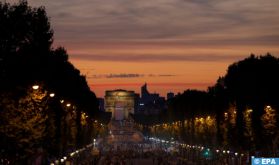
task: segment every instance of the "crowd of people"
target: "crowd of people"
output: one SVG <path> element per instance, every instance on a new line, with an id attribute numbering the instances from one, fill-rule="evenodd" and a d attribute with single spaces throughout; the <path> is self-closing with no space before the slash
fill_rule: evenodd
<path id="1" fill-rule="evenodd" d="M 167 146 L 158 145 L 150 143 L 129 144 L 125 143 L 127 144 L 122 144 L 104 145 L 101 147 L 99 147 L 103 149 L 100 151 L 101 157 L 99 163 L 99 164 L 104 165 L 136 165 L 140 163 L 140 162 L 144 162 L 147 165 L 178 165 L 187 164 L 185 159 L 181 158 L 178 151 L 174 150 L 169 151 Z"/>

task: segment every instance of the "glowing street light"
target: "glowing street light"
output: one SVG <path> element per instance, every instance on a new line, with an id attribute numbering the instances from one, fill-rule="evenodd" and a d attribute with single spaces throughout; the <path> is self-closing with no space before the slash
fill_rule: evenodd
<path id="1" fill-rule="evenodd" d="M 55 93 L 49 93 L 51 94 L 48 96 L 53 97 L 55 96 Z"/>
<path id="2" fill-rule="evenodd" d="M 69 103 L 65 105 L 68 107 L 70 107 L 72 105 Z"/>
<path id="3" fill-rule="evenodd" d="M 64 103 L 64 100 L 60 100 L 61 103 Z"/>
<path id="4" fill-rule="evenodd" d="M 31 87 L 35 90 L 39 89 L 39 85 L 34 85 Z"/>
<path id="5" fill-rule="evenodd" d="M 269 109 L 272 107 L 269 105 L 267 106 L 265 107 Z"/>
<path id="6" fill-rule="evenodd" d="M 254 111 L 252 109 L 248 109 L 247 112 L 250 113 Z"/>

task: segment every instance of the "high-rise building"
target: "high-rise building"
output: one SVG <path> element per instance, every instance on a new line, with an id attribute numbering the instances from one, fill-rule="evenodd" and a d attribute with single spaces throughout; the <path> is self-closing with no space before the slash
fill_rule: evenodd
<path id="1" fill-rule="evenodd" d="M 157 114 L 161 112 L 161 111 L 165 109 L 166 104 L 165 103 L 165 98 L 160 96 L 159 94 L 155 93 L 150 93 L 147 88 L 147 84 L 145 83 L 141 88 L 141 96 L 139 100 L 138 107 L 137 105 L 136 112 L 138 113 L 153 114 Z"/>
<path id="2" fill-rule="evenodd" d="M 149 97 L 150 94 L 149 93 L 147 89 L 147 84 L 145 83 L 141 88 L 141 95 L 142 99 L 144 97 L 146 97 L 144 98 Z"/>

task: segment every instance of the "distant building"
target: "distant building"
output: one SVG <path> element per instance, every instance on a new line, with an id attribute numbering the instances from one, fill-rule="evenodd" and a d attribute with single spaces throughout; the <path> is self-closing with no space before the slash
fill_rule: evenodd
<path id="1" fill-rule="evenodd" d="M 137 93 L 135 93 L 135 98 L 134 107 L 135 113 L 139 113 L 138 112 L 139 109 L 138 109 L 140 102 L 140 95 Z"/>
<path id="2" fill-rule="evenodd" d="M 112 119 L 117 120 L 121 120 L 128 119 L 130 113 L 133 114 L 134 114 L 135 102 L 135 95 L 134 91 L 129 91 L 118 89 L 116 90 L 110 91 L 106 91 L 105 98 L 105 111 L 107 112 L 111 112 L 112 114 Z"/>
<path id="3" fill-rule="evenodd" d="M 167 100 L 168 100 L 174 97 L 175 96 L 173 92 L 169 92 L 168 94 L 167 92 Z"/>
<path id="4" fill-rule="evenodd" d="M 147 88 L 147 84 L 145 83 L 141 88 L 141 96 L 139 99 L 139 103 L 136 109 L 136 113 L 153 114 L 159 114 L 160 112 L 166 108 L 165 98 L 160 96 L 159 94 L 155 93 L 150 93 Z"/>
<path id="5" fill-rule="evenodd" d="M 104 104 L 104 99 L 102 98 L 98 98 L 99 104 L 99 110 L 101 111 L 105 111 Z"/>

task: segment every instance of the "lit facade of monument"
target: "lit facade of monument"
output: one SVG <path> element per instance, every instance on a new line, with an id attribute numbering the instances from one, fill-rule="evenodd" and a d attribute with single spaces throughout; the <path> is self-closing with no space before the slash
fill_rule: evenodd
<path id="1" fill-rule="evenodd" d="M 130 113 L 133 114 L 134 114 L 135 101 L 135 94 L 133 91 L 129 91 L 118 89 L 119 90 L 107 91 L 106 90 L 105 101 L 105 111 L 107 112 L 111 112 L 112 114 L 112 119 L 117 120 L 121 120 L 128 119 Z"/>

